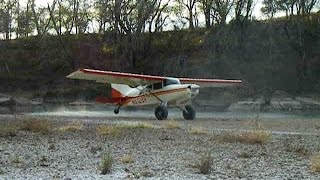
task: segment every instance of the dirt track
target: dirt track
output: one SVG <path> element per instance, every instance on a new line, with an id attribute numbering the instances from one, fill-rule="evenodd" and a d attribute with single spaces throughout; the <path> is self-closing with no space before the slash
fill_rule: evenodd
<path id="1" fill-rule="evenodd" d="M 195 121 L 186 121 L 178 118 L 174 122 L 175 128 L 169 128 L 167 121 L 157 121 L 152 118 L 106 117 L 70 115 L 66 116 L 50 116 L 37 114 L 34 118 L 47 119 L 57 127 L 64 127 L 68 121 L 78 121 L 83 127 L 80 131 L 68 132 L 53 131 L 47 134 L 36 133 L 20 130 L 15 137 L 1 137 L 0 151 L 1 155 L 0 161 L 1 179 L 51 179 L 55 178 L 62 179 L 68 178 L 75 179 L 89 178 L 94 179 L 123 179 L 132 178 L 169 179 L 311 179 L 320 179 L 320 174 L 310 171 L 310 161 L 315 153 L 320 152 L 320 121 L 316 119 L 304 119 L 294 118 L 277 119 L 259 118 L 257 123 L 256 118 L 223 118 L 219 117 L 201 118 Z M 244 130 L 252 130 L 257 128 L 260 123 L 260 129 L 272 132 L 271 139 L 262 144 L 238 142 L 225 139 L 224 135 L 237 134 Z M 153 128 L 133 128 L 123 129 L 115 135 L 100 136 L 97 132 L 97 127 L 104 125 L 113 125 L 118 124 L 133 125 L 138 123 L 151 124 Z M 103 155 L 108 152 L 114 159 L 111 174 L 101 175 L 99 168 Z M 207 175 L 200 173 L 199 166 L 200 161 L 207 154 L 212 156 L 211 173 Z M 0 115 L 0 121 L 14 121 L 13 116 L 9 115 Z M 130 155 L 133 159 L 133 163 L 124 163 L 121 159 L 126 155 Z M 31 116 L 18 115 L 16 119 L 25 119 Z M 199 130 L 193 132 L 192 129 Z"/>

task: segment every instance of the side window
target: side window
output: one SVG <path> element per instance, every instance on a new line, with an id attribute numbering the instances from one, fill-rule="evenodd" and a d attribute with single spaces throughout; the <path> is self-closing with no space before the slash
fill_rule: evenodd
<path id="1" fill-rule="evenodd" d="M 162 82 L 158 82 L 158 83 L 153 84 L 153 89 L 155 90 L 163 88 L 162 87 Z"/>

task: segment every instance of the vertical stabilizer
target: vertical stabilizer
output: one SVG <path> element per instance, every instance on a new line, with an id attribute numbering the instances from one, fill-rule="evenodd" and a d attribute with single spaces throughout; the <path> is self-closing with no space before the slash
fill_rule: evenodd
<path id="1" fill-rule="evenodd" d="M 126 97 L 132 88 L 131 89 L 128 85 L 122 84 L 111 84 L 112 92 L 112 98 L 119 98 Z"/>

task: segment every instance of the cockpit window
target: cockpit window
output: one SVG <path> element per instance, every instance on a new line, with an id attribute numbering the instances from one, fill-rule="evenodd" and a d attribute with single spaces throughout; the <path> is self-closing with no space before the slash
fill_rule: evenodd
<path id="1" fill-rule="evenodd" d="M 163 82 L 160 82 L 153 84 L 153 88 L 154 90 L 161 89 L 163 84 L 161 83 Z"/>
<path id="2" fill-rule="evenodd" d="M 180 81 L 178 79 L 174 78 L 169 78 L 164 81 L 164 86 L 170 85 L 173 84 L 180 84 Z"/>
<path id="3" fill-rule="evenodd" d="M 169 78 L 165 79 L 163 82 L 159 82 L 152 84 L 151 84 L 145 87 L 146 89 L 153 90 L 157 90 L 163 88 L 165 86 L 167 86 L 173 84 L 180 84 L 180 83 L 179 79 L 173 78 Z M 141 91 L 141 93 L 144 92 L 146 91 Z"/>

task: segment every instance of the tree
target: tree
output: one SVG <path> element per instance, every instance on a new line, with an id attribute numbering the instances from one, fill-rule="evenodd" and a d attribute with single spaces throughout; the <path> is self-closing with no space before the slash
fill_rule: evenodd
<path id="1" fill-rule="evenodd" d="M 251 18 L 252 14 L 253 6 L 253 0 L 236 0 L 235 3 L 235 18 L 236 22 L 243 24 L 243 22 L 247 21 Z"/>
<path id="2" fill-rule="evenodd" d="M 186 8 L 188 12 L 188 16 L 183 18 L 188 19 L 189 25 L 189 29 L 194 29 L 194 18 L 195 18 L 194 14 L 196 14 L 196 10 L 195 9 L 197 1 L 198 0 L 178 0 L 178 3 L 182 5 Z"/>
<path id="3" fill-rule="evenodd" d="M 33 14 L 32 13 L 32 6 L 34 6 L 34 0 L 29 0 L 27 1 L 27 5 L 25 8 L 21 9 L 20 8 L 20 4 L 18 0 L 17 5 L 17 29 L 16 31 L 17 37 L 21 36 L 28 37 L 29 34 L 33 31 L 35 27 L 33 22 L 32 19 Z"/>
<path id="4" fill-rule="evenodd" d="M 211 16 L 212 14 L 211 13 L 213 4 L 213 0 L 199 0 L 200 4 L 200 8 L 201 8 L 205 17 L 205 22 L 206 28 L 207 28 L 211 27 L 212 23 Z"/>
<path id="5" fill-rule="evenodd" d="M 17 0 L 1 0 L 0 3 L 0 24 L 1 24 L 0 29 L 0 33 L 4 33 L 6 41 L 7 40 L 11 39 L 11 34 L 13 30 L 13 20 L 14 8 L 17 2 Z"/>
<path id="6" fill-rule="evenodd" d="M 216 22 L 220 25 L 225 25 L 227 17 L 231 10 L 234 4 L 234 0 L 213 0 L 213 4 L 214 18 Z"/>
<path id="7" fill-rule="evenodd" d="M 40 38 L 43 34 L 47 33 L 50 27 L 51 17 L 50 19 L 50 14 L 47 8 L 43 7 L 40 8 L 36 7 L 35 2 L 36 1 L 32 0 L 31 4 L 32 18 L 33 23 L 37 32 L 37 34 Z"/>
<path id="8" fill-rule="evenodd" d="M 113 13 L 113 9 L 115 6 L 114 2 L 109 0 L 97 0 L 94 4 L 94 8 L 96 12 L 95 17 L 95 18 L 99 25 L 98 32 L 100 33 L 104 33 L 107 29 L 107 27 L 111 28 L 112 22 L 115 18 L 113 17 L 114 11 Z"/>
<path id="9" fill-rule="evenodd" d="M 169 16 L 169 9 L 168 7 L 170 0 L 168 0 L 165 2 L 164 2 L 161 0 L 156 0 L 155 2 L 155 6 L 153 6 L 154 10 L 153 8 L 150 18 L 148 20 L 149 27 L 148 29 L 149 33 L 151 33 L 153 28 L 154 32 L 159 32 L 162 28 L 166 20 Z"/>

